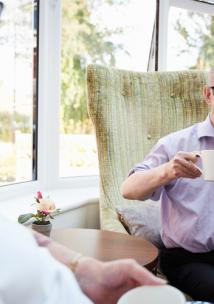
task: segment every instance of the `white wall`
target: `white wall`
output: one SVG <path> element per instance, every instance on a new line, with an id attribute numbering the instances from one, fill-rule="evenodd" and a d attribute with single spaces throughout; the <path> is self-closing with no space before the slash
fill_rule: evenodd
<path id="1" fill-rule="evenodd" d="M 99 219 L 99 206 L 98 202 L 92 202 L 92 203 L 81 206 L 81 207 L 70 210 L 67 211 L 55 217 L 56 218 L 52 221 L 53 227 L 54 229 L 71 228 L 85 228 L 98 229 L 100 228 Z"/>

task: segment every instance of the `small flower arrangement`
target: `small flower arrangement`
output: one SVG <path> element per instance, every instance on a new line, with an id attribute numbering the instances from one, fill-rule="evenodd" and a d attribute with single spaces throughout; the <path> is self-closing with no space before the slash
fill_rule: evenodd
<path id="1" fill-rule="evenodd" d="M 34 218 L 35 219 L 33 223 L 39 225 L 45 225 L 50 224 L 50 219 L 54 219 L 54 215 L 58 214 L 60 210 L 61 209 L 56 209 L 56 207 L 53 201 L 51 201 L 49 197 L 44 198 L 41 192 L 39 191 L 38 190 L 37 194 L 36 198 L 35 196 L 37 212 L 35 214 L 33 213 L 29 213 L 20 215 L 18 218 L 18 222 L 22 224 L 23 224 L 32 218 Z"/>

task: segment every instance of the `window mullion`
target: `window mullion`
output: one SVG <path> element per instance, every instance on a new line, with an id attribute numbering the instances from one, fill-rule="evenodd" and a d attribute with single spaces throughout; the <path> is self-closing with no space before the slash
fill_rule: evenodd
<path id="1" fill-rule="evenodd" d="M 38 178 L 44 188 L 48 188 L 56 186 L 59 178 L 59 118 L 60 74 L 60 0 L 50 0 L 48 1 L 40 1 L 40 30 L 39 53 L 39 120 L 38 130 L 39 135 L 38 138 Z"/>
<path id="2" fill-rule="evenodd" d="M 167 44 L 168 24 L 168 20 L 169 12 L 170 0 L 159 0 L 159 28 L 159 39 L 158 44 L 159 48 L 158 53 L 158 70 L 166 70 L 167 54 Z"/>

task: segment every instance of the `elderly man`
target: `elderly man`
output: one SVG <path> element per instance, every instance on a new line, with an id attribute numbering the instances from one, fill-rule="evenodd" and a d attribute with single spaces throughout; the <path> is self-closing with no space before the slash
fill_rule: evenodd
<path id="1" fill-rule="evenodd" d="M 167 277 L 171 284 L 177 287 L 197 300 L 201 300 L 214 301 L 214 186 L 213 182 L 206 182 L 201 176 L 201 172 L 197 166 L 200 166 L 200 158 L 195 151 L 214 149 L 214 68 L 212 68 L 209 74 L 209 81 L 203 92 L 207 103 L 210 108 L 210 112 L 206 120 L 190 127 L 168 135 L 160 139 L 143 161 L 142 163 L 136 165 L 122 185 L 122 193 L 125 198 L 130 199 L 144 200 L 148 198 L 161 201 L 162 231 L 162 239 L 165 246 L 161 251 L 160 256 L 160 266 L 163 272 Z"/>

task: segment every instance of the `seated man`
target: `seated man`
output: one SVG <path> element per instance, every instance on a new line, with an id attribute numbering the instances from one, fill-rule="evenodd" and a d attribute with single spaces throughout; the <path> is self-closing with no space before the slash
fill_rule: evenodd
<path id="1" fill-rule="evenodd" d="M 204 87 L 204 94 L 207 103 L 210 108 L 210 112 L 206 120 L 190 127 L 168 135 L 160 139 L 149 154 L 142 163 L 136 165 L 122 185 L 122 193 L 125 198 L 129 199 L 144 200 L 149 198 L 161 201 L 162 231 L 162 240 L 165 246 L 160 253 L 160 268 L 167 277 L 170 283 L 191 296 L 195 299 L 214 302 L 214 183 L 205 181 L 201 176 L 201 173 L 195 163 L 201 159 L 195 151 L 214 149 L 214 67 L 209 74 L 209 81 L 208 85 Z"/>
<path id="2" fill-rule="evenodd" d="M 132 260 L 121 260 L 103 263 L 88 257 L 83 257 L 79 254 L 68 249 L 35 232 L 31 232 L 26 228 L 18 224 L 10 222 L 0 217 L 0 267 L 1 271 L 0 288 L 0 304 L 65 304 L 70 303 L 74 304 L 105 303 L 111 304 L 116 303 L 119 297 L 128 290 L 134 287 L 142 285 L 157 285 L 164 284 L 164 281 L 156 277 Z"/>

